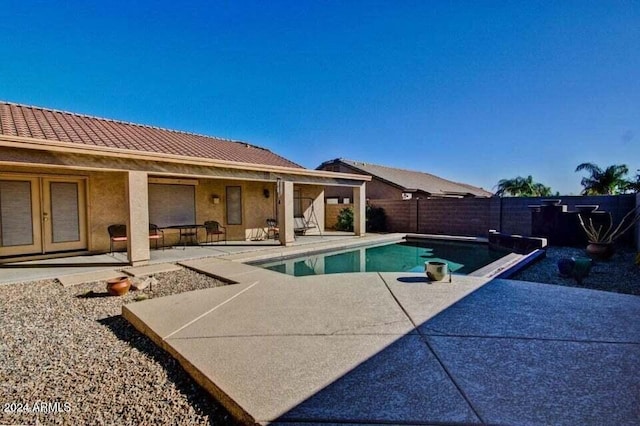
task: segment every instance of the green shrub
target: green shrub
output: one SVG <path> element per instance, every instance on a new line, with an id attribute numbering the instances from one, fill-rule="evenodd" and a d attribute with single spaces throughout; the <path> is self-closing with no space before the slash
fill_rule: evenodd
<path id="1" fill-rule="evenodd" d="M 386 232 L 386 215 L 383 208 L 366 206 L 366 228 L 367 232 Z M 354 229 L 354 214 L 352 208 L 343 208 L 337 217 L 336 230 L 352 232 Z"/>
<path id="2" fill-rule="evenodd" d="M 375 207 L 367 206 L 366 211 L 366 228 L 367 232 L 384 232 L 387 230 L 386 223 L 386 214 L 383 208 L 379 207 Z"/>
<path id="3" fill-rule="evenodd" d="M 349 208 L 342 209 L 337 217 L 336 230 L 341 231 L 348 231 L 350 232 L 354 230 L 354 218 L 353 209 Z"/>

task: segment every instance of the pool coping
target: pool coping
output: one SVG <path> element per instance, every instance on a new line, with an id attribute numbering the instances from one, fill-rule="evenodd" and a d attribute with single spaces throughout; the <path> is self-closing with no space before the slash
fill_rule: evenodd
<path id="1" fill-rule="evenodd" d="M 257 267 L 261 264 L 292 259 L 298 257 L 315 255 L 330 252 L 354 249 L 365 247 L 375 247 L 402 241 L 410 241 L 429 240 L 472 243 L 486 245 L 490 244 L 488 238 L 478 237 L 446 235 L 436 234 L 397 233 L 393 234 L 378 235 L 373 241 L 363 241 L 339 242 L 311 250 L 298 247 L 293 250 L 286 250 L 279 254 L 275 254 L 272 252 L 256 255 L 256 253 L 248 253 L 236 256 L 231 260 Z M 466 275 L 475 277 L 500 278 L 507 278 L 545 255 L 546 251 L 541 248 L 527 254 L 506 253 L 502 257 Z"/>

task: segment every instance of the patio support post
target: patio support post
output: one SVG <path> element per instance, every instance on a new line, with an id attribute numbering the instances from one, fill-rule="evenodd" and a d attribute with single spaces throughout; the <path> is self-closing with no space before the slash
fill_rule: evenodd
<path id="1" fill-rule="evenodd" d="M 284 181 L 280 181 L 279 184 L 280 187 L 278 191 L 278 219 L 279 237 L 281 245 L 288 245 L 295 241 L 294 226 L 294 186 L 293 182 Z"/>
<path id="2" fill-rule="evenodd" d="M 366 232 L 366 188 L 365 183 L 360 184 L 362 185 L 353 188 L 354 216 L 354 232 L 356 236 L 364 236 Z"/>
<path id="3" fill-rule="evenodd" d="M 149 239 L 149 222 L 148 199 L 148 180 L 146 172 L 130 171 L 127 175 L 128 222 L 127 223 L 127 250 L 128 260 L 131 265 L 138 265 L 147 263 L 150 258 Z"/>
<path id="4" fill-rule="evenodd" d="M 313 201 L 314 212 L 315 212 L 317 223 L 317 228 L 320 235 L 324 234 L 325 228 L 325 193 L 324 189 L 319 192 L 315 199 Z"/>

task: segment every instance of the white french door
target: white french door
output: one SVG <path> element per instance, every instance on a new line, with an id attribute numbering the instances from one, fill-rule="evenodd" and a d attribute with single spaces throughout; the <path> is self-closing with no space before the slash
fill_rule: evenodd
<path id="1" fill-rule="evenodd" d="M 8 175 L 0 177 L 0 256 L 11 256 L 33 254 L 41 254 L 60 251 L 87 249 L 86 182 L 86 178 L 70 177 L 47 177 Z"/>

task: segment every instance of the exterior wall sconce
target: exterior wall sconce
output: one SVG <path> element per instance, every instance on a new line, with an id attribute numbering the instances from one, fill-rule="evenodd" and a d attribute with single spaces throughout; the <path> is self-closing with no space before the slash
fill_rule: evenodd
<path id="1" fill-rule="evenodd" d="M 219 204 L 220 202 L 220 198 L 219 196 L 214 194 L 211 198 L 213 203 L 215 204 Z"/>
<path id="2" fill-rule="evenodd" d="M 263 188 L 263 194 L 265 198 L 269 198 L 270 197 L 270 193 L 269 189 L 265 188 L 264 190 Z"/>

